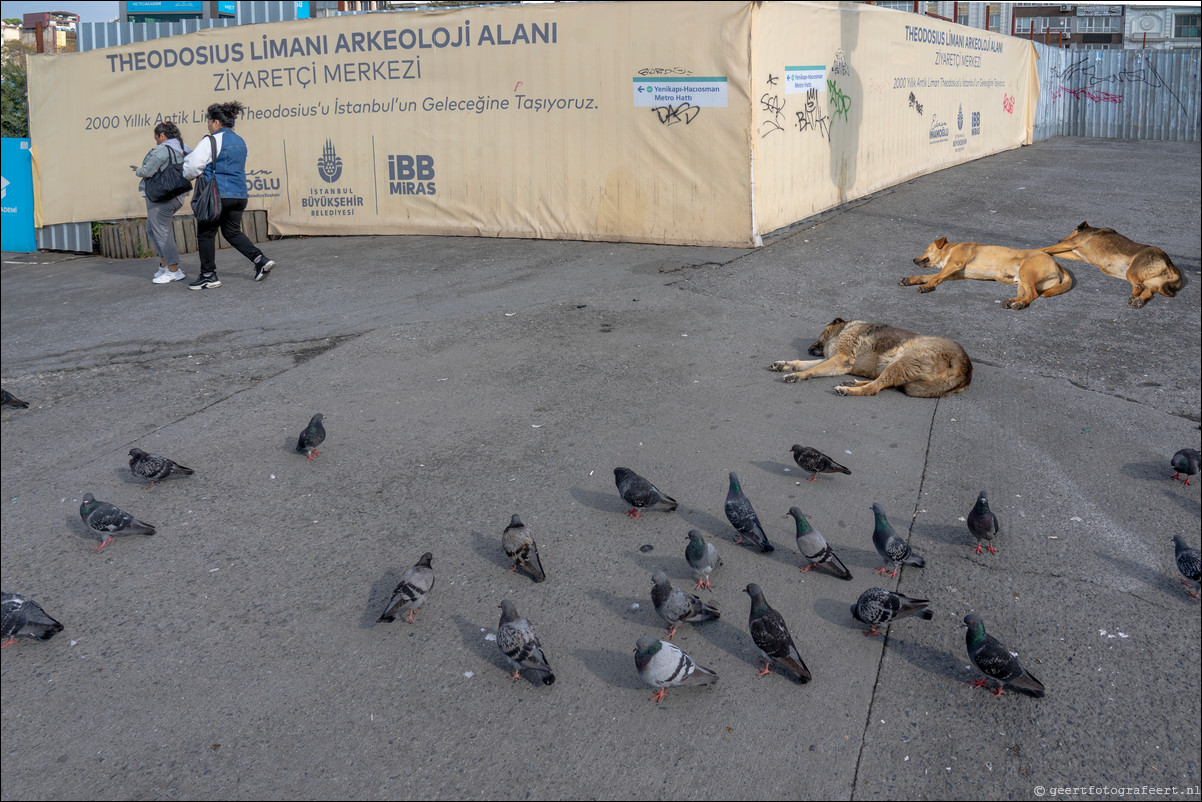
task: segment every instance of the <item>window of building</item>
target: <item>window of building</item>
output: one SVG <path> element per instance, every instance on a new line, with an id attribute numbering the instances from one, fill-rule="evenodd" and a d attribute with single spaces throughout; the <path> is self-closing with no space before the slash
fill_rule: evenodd
<path id="1" fill-rule="evenodd" d="M 1183 14 L 1174 16 L 1174 36 L 1180 38 L 1199 38 L 1200 18 L 1202 15 L 1196 14 Z"/>
<path id="2" fill-rule="evenodd" d="M 1078 17 L 1076 21 L 1077 25 L 1076 30 L 1083 33 L 1116 33 L 1121 31 L 1121 17 L 1115 16 L 1089 16 L 1085 17 Z"/>
<path id="3" fill-rule="evenodd" d="M 1000 32 L 1001 20 L 1000 3 L 991 3 L 988 5 L 987 26 L 987 30 L 996 32 Z"/>

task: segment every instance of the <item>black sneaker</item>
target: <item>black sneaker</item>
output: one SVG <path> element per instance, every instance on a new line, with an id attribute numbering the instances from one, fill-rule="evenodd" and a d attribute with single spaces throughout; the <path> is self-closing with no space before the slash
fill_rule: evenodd
<path id="1" fill-rule="evenodd" d="M 255 281 L 259 281 L 263 280 L 275 265 L 274 261 L 267 259 L 261 263 L 256 264 L 256 268 Z"/>
<path id="2" fill-rule="evenodd" d="M 189 284 L 189 289 L 198 290 L 216 288 L 222 285 L 215 273 L 207 275 L 201 274 L 197 280 Z"/>

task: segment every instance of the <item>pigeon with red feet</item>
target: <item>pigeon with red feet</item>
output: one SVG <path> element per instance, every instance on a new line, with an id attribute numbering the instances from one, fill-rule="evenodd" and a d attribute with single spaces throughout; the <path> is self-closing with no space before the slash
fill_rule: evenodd
<path id="1" fill-rule="evenodd" d="M 871 506 L 875 517 L 873 543 L 881 557 L 886 561 L 886 565 L 874 572 L 885 574 L 890 578 L 895 577 L 901 564 L 912 565 L 920 568 L 925 566 L 925 560 L 911 550 L 910 545 L 895 532 L 887 520 L 886 515 L 880 504 L 875 503 Z M 894 568 L 889 572 L 890 564 Z"/>
<path id="2" fill-rule="evenodd" d="M 659 509 L 669 512 L 676 511 L 679 502 L 660 491 L 648 480 L 628 468 L 619 467 L 614 469 L 615 482 L 621 497 L 633 507 L 626 514 L 633 518 L 641 517 L 638 509 Z"/>
<path id="3" fill-rule="evenodd" d="M 774 664 L 785 668 L 795 676 L 798 683 L 804 684 L 812 680 L 812 675 L 801 657 L 782 616 L 767 603 L 760 586 L 753 583 L 747 585 L 744 591 L 749 594 L 751 601 L 749 621 L 749 630 L 756 645 L 763 654 L 765 665 L 759 676 L 771 673 L 770 666 Z"/>
<path id="4" fill-rule="evenodd" d="M 735 541 L 736 545 L 742 543 L 744 536 L 765 553 L 775 551 L 770 542 L 749 500 L 743 493 L 736 473 L 732 471 L 729 475 L 729 488 L 724 507 L 727 518 L 739 534 Z"/>
<path id="5" fill-rule="evenodd" d="M 836 462 L 828 456 L 813 448 L 796 444 L 791 447 L 792 454 L 795 461 L 804 471 L 811 473 L 810 482 L 816 481 L 818 473 L 839 473 L 851 475 L 851 470 Z"/>
<path id="6" fill-rule="evenodd" d="M 1003 695 L 1006 689 L 1014 690 L 1038 698 L 1044 697 L 1046 691 L 1044 685 L 1025 669 L 1015 653 L 1010 652 L 1006 647 L 986 632 L 984 624 L 976 615 L 968 614 L 963 620 L 967 627 L 966 638 L 967 651 L 974 665 L 985 674 L 998 682 L 998 686 L 993 690 L 994 696 Z M 972 682 L 975 687 L 987 687 L 990 683 L 985 679 Z"/>
<path id="7" fill-rule="evenodd" d="M 970 531 L 976 539 L 977 543 L 974 551 L 978 554 L 982 552 L 981 542 L 985 541 L 989 551 L 992 555 L 998 553 L 992 543 L 994 536 L 1000 532 L 1000 525 L 996 516 L 990 509 L 986 491 L 981 490 L 973 509 L 966 516 L 967 525 Z"/>
<path id="8" fill-rule="evenodd" d="M 831 548 L 821 533 L 810 525 L 808 521 L 797 507 L 791 507 L 787 515 L 793 517 L 796 522 L 796 541 L 799 552 L 810 561 L 809 565 L 799 567 L 803 571 L 808 571 L 821 566 L 827 569 L 835 576 L 844 580 L 850 580 L 854 577 Z"/>

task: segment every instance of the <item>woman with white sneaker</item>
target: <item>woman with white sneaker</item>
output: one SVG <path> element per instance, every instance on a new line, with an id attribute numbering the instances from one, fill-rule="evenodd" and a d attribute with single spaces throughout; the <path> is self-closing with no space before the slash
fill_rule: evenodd
<path id="1" fill-rule="evenodd" d="M 193 180 L 202 174 L 216 177 L 221 203 L 219 219 L 206 223 L 197 223 L 197 239 L 201 273 L 197 280 L 188 285 L 190 289 L 199 290 L 221 287 L 221 283 L 216 274 L 215 241 L 218 232 L 255 267 L 255 281 L 262 281 L 275 266 L 250 240 L 242 230 L 242 216 L 248 202 L 245 171 L 248 149 L 244 140 L 232 130 L 238 117 L 246 109 L 240 102 L 231 102 L 210 105 L 207 110 L 208 137 L 202 139 L 184 162 L 183 173 L 186 179 Z"/>
<path id="2" fill-rule="evenodd" d="M 183 195 L 158 203 L 146 197 L 147 218 L 146 225 L 147 234 L 160 259 L 160 268 L 151 281 L 162 284 L 183 280 L 186 276 L 178 267 L 179 257 L 174 235 L 172 217 L 181 208 L 184 199 Z M 184 146 L 178 127 L 172 122 L 163 122 L 156 125 L 153 132 L 155 145 L 145 156 L 141 167 L 135 168 L 135 174 L 140 177 L 139 191 L 145 197 L 145 180 L 156 175 L 168 162 L 181 163 L 190 150 Z"/>

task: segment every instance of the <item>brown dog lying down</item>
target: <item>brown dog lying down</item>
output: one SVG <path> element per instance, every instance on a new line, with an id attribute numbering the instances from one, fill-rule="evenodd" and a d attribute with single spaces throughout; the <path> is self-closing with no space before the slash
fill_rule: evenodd
<path id="1" fill-rule="evenodd" d="M 1174 297 L 1184 284 L 1183 276 L 1162 249 L 1137 243 L 1111 229 L 1090 227 L 1087 222 L 1082 222 L 1074 232 L 1057 244 L 1044 248 L 1044 252 L 1094 264 L 1105 274 L 1129 281 L 1133 289 L 1127 303 L 1135 308 L 1140 308 L 1157 292 L 1169 298 Z"/>
<path id="2" fill-rule="evenodd" d="M 964 279 L 992 280 L 1005 284 L 1015 284 L 1019 287 L 1017 296 L 1004 302 L 1003 307 L 1013 309 L 1023 309 L 1038 297 L 1052 297 L 1069 291 L 1073 285 L 1072 276 L 1043 250 L 1022 250 L 976 243 L 951 243 L 944 236 L 929 245 L 924 253 L 912 261 L 918 266 L 938 268 L 938 273 L 910 276 L 900 279 L 901 286 L 919 285 L 919 292 L 932 292 L 942 281 Z"/>
<path id="3" fill-rule="evenodd" d="M 867 377 L 872 381 L 855 381 L 835 388 L 840 395 L 874 395 L 884 388 L 896 387 L 908 395 L 918 397 L 941 397 L 961 392 L 968 387 L 972 377 L 972 362 L 960 344 L 946 338 L 922 335 L 887 325 L 837 318 L 825 327 L 820 337 L 808 348 L 809 354 L 825 358 L 807 361 L 798 360 L 774 362 L 769 369 L 776 371 L 791 371 L 783 379 L 787 382 L 797 382 L 816 377 L 851 375 Z"/>

